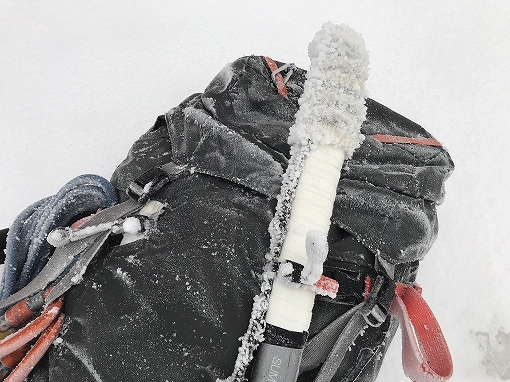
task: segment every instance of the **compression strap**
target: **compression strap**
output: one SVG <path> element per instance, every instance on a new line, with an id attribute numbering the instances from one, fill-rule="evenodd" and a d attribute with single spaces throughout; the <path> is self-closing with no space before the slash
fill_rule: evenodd
<path id="1" fill-rule="evenodd" d="M 394 298 L 389 313 L 399 320 L 402 330 L 402 363 L 405 374 L 415 382 L 442 382 L 448 380 L 453 373 L 453 362 L 445 339 L 439 325 L 430 308 L 421 295 L 421 288 L 407 284 L 397 283 L 394 292 Z M 313 382 L 331 382 L 345 356 L 354 342 L 367 328 L 367 321 L 363 310 L 368 310 L 365 302 L 359 304 L 331 323 L 309 340 L 304 348 L 300 372 L 311 370 L 322 365 L 320 370 Z M 385 316 L 381 316 L 381 320 L 385 320 Z"/>
<path id="2" fill-rule="evenodd" d="M 432 138 L 416 138 L 399 136 L 376 134 L 371 135 L 371 137 L 377 140 L 382 143 L 396 143 L 413 144 L 424 145 L 429 146 L 442 147 L 442 144 L 438 141 Z"/>
<path id="3" fill-rule="evenodd" d="M 277 89 L 278 93 L 282 95 L 283 97 L 288 98 L 287 87 L 286 89 L 285 81 L 281 73 L 277 71 L 279 69 L 276 64 L 274 60 L 269 57 L 265 56 L 262 58 L 264 58 L 268 66 L 272 73 L 277 72 L 274 76 L 275 82 Z"/>

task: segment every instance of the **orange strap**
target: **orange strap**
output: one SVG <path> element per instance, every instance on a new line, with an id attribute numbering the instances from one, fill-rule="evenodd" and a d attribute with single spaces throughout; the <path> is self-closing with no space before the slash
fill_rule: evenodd
<path id="1" fill-rule="evenodd" d="M 416 138 L 399 136 L 387 135 L 373 134 L 375 135 L 369 135 L 382 143 L 399 143 L 416 144 L 420 145 L 433 146 L 442 147 L 442 144 L 438 141 L 432 138 Z"/>
<path id="2" fill-rule="evenodd" d="M 0 342 L 0 357 L 3 357 L 11 353 L 32 340 L 32 339 L 36 337 L 51 324 L 61 311 L 63 304 L 63 297 L 50 304 L 42 314 L 28 324 L 23 328 L 10 335 L 1 341 Z"/>
<path id="3" fill-rule="evenodd" d="M 319 279 L 314 285 L 316 287 L 327 294 L 331 294 L 336 295 L 338 292 L 339 287 L 339 283 L 334 279 L 321 275 Z"/>
<path id="4" fill-rule="evenodd" d="M 418 290 L 407 284 L 397 283 L 395 291 L 395 298 L 390 310 L 391 315 L 398 317 L 402 330 L 402 361 L 405 374 L 415 382 L 440 382 L 448 380 L 453 373 L 453 363 L 448 346 L 439 325 L 430 308 L 424 300 Z"/>
<path id="5" fill-rule="evenodd" d="M 56 339 L 63 324 L 64 316 L 60 313 L 63 306 L 63 296 L 49 305 L 37 318 L 30 322 L 24 327 L 0 341 L 0 351 L 1 363 L 11 369 L 15 369 L 3 380 L 6 382 L 22 382 L 35 366 L 55 339 Z M 30 348 L 29 344 L 37 335 L 39 337 L 36 343 Z"/>
<path id="6" fill-rule="evenodd" d="M 4 382 L 22 382 L 37 364 L 58 336 L 64 322 L 64 316 L 61 312 L 55 319 L 44 331 L 23 359 L 6 378 Z"/>
<path id="7" fill-rule="evenodd" d="M 275 76 L 276 85 L 278 93 L 282 95 L 284 97 L 288 99 L 288 95 L 286 86 L 284 80 L 283 75 L 282 77 L 281 73 L 277 73 Z M 264 58 L 271 72 L 275 72 L 278 68 L 274 60 L 273 61 L 270 57 L 264 56 Z"/>

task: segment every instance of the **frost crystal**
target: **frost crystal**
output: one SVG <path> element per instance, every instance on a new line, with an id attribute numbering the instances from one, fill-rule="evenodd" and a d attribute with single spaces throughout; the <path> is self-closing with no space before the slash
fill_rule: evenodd
<path id="1" fill-rule="evenodd" d="M 220 382 L 239 382 L 246 381 L 245 372 L 253 357 L 253 353 L 264 339 L 265 319 L 276 268 L 288 227 L 288 222 L 297 184 L 306 159 L 312 149 L 319 145 L 333 145 L 344 150 L 346 159 L 350 157 L 355 149 L 359 147 L 364 137 L 360 132 L 360 126 L 366 117 L 365 94 L 364 82 L 368 75 L 368 54 L 365 48 L 363 39 L 356 32 L 346 25 L 337 26 L 331 23 L 325 23 L 309 45 L 309 53 L 311 64 L 304 87 L 304 91 L 299 101 L 300 108 L 296 114 L 295 124 L 291 127 L 288 141 L 291 146 L 289 164 L 283 176 L 281 189 L 277 201 L 275 214 L 269 226 L 270 240 L 270 249 L 266 257 L 267 262 L 259 295 L 255 296 L 250 321 L 246 333 L 240 338 L 241 344 L 232 375 Z M 310 281 L 315 277 L 318 269 L 315 265 L 318 259 L 325 256 L 323 238 L 316 234 L 312 234 L 313 244 L 309 245 L 313 259 L 308 269 Z"/>
<path id="2" fill-rule="evenodd" d="M 123 222 L 122 227 L 124 232 L 130 234 L 136 234 L 140 232 L 141 232 L 142 228 L 141 223 L 139 219 L 135 217 L 129 217 Z"/>
<path id="3" fill-rule="evenodd" d="M 301 281 L 303 284 L 312 285 L 318 281 L 323 272 L 323 264 L 326 259 L 328 251 L 327 235 L 320 231 L 308 231 L 306 238 L 306 246 L 307 262 L 301 274 Z"/>
<path id="4" fill-rule="evenodd" d="M 365 102 L 366 92 L 364 84 L 368 76 L 368 54 L 362 37 L 352 29 L 344 24 L 338 26 L 328 22 L 323 25 L 321 30 L 317 33 L 308 48 L 311 64 L 304 87 L 304 91 L 299 101 L 300 107 L 296 115 L 296 120 L 290 131 L 289 144 L 306 145 L 308 141 L 312 141 L 312 148 L 319 144 L 330 144 L 343 149 L 347 159 L 351 156 L 355 149 L 359 147 L 364 138 L 359 129 L 366 116 L 366 109 Z"/>

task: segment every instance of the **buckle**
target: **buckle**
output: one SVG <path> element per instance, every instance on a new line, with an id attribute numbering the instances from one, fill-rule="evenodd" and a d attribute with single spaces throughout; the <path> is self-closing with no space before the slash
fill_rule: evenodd
<path id="1" fill-rule="evenodd" d="M 376 327 L 381 326 L 386 320 L 391 305 L 393 301 L 395 288 L 395 281 L 387 279 L 383 276 L 379 275 L 376 278 L 373 286 L 364 305 L 360 310 L 360 312 L 369 326 Z"/>
<path id="2" fill-rule="evenodd" d="M 178 178 L 188 166 L 182 165 L 177 165 L 173 163 L 168 163 L 164 165 L 152 168 L 140 176 L 129 184 L 126 191 L 129 197 L 142 204 L 144 204 L 162 188 L 170 182 Z"/>
<path id="3" fill-rule="evenodd" d="M 376 303 L 368 313 L 361 312 L 367 324 L 371 326 L 372 327 L 378 327 L 382 325 L 386 319 L 387 315 L 381 307 L 377 304 Z"/>

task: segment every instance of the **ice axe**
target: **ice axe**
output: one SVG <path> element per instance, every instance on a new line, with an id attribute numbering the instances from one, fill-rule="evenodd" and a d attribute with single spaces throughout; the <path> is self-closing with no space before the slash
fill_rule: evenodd
<path id="1" fill-rule="evenodd" d="M 291 127 L 288 140 L 291 145 L 291 156 L 283 181 L 274 217 L 270 225 L 271 245 L 268 257 L 269 264 L 264 276 L 261 295 L 256 296 L 248 331 L 244 335 L 234 371 L 227 381 L 241 381 L 257 347 L 257 354 L 252 371 L 250 382 L 274 381 L 293 382 L 297 379 L 302 350 L 307 337 L 316 291 L 316 283 L 322 273 L 322 264 L 327 254 L 327 237 L 338 183 L 344 160 L 350 158 L 365 138 L 360 132 L 361 125 L 366 118 L 365 93 L 365 84 L 368 74 L 368 54 L 361 36 L 345 24 L 337 25 L 328 22 L 323 25 L 308 47 L 311 64 L 304 87 L 294 125 Z M 300 280 L 291 280 L 296 270 L 301 271 Z M 280 269 L 274 273 L 275 265 Z"/>

